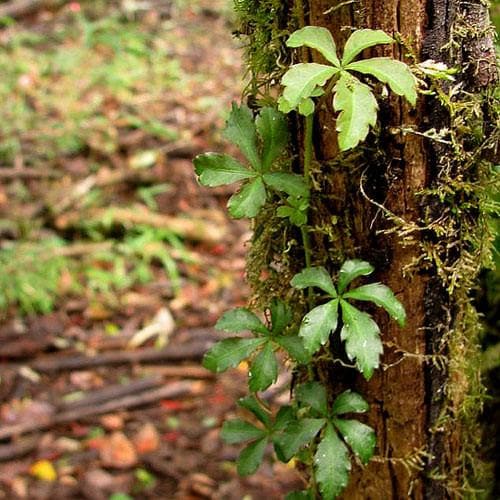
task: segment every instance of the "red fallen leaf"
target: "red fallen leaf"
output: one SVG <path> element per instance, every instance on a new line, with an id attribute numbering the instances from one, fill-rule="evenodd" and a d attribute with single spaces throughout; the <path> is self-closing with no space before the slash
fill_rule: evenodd
<path id="1" fill-rule="evenodd" d="M 104 436 L 101 436 L 97 437 L 91 438 L 85 441 L 86 447 L 90 449 L 96 450 L 100 450 L 103 446 L 105 446 L 107 442 L 107 438 Z"/>
<path id="2" fill-rule="evenodd" d="M 89 431 L 89 427 L 87 426 L 82 425 L 77 422 L 72 422 L 70 425 L 71 430 L 71 434 L 76 437 L 83 437 L 87 435 Z"/>
<path id="3" fill-rule="evenodd" d="M 153 424 L 148 422 L 143 426 L 141 428 L 133 438 L 132 440 L 137 452 L 141 454 L 155 451 L 159 447 L 160 443 L 160 437 L 156 428 Z"/>
<path id="4" fill-rule="evenodd" d="M 180 401 L 172 400 L 161 400 L 160 405 L 163 409 L 172 411 L 181 410 L 184 408 L 184 403 Z"/>
<path id="5" fill-rule="evenodd" d="M 219 256 L 224 255 L 226 254 L 228 250 L 226 245 L 220 243 L 213 245 L 210 249 L 210 253 L 215 256 Z"/>
<path id="6" fill-rule="evenodd" d="M 162 439 L 165 441 L 170 442 L 174 442 L 181 437 L 181 433 L 178 431 L 172 431 L 164 434 L 163 433 Z"/>

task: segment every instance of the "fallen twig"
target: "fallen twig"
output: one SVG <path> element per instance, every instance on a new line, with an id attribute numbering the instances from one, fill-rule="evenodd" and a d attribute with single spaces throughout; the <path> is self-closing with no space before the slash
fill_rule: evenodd
<path id="1" fill-rule="evenodd" d="M 0 445 L 0 462 L 12 460 L 23 456 L 31 452 L 36 448 L 40 441 L 38 436 L 34 436 L 6 445 Z"/>
<path id="2" fill-rule="evenodd" d="M 0 7 L 0 17 L 8 17 L 17 18 L 34 13 L 42 8 L 54 8 L 66 2 L 63 0 L 11 0 L 11 1 Z"/>
<path id="3" fill-rule="evenodd" d="M 172 383 L 166 386 L 108 401 L 103 404 L 95 406 L 74 409 L 57 414 L 57 415 L 41 418 L 37 421 L 5 426 L 0 429 L 0 440 L 2 440 L 32 432 L 39 430 L 44 430 L 60 424 L 76 421 L 82 418 L 94 416 L 112 412 L 141 406 L 154 403 L 160 400 L 176 398 L 189 394 L 196 393 L 199 389 L 198 383 L 194 382 L 181 381 Z"/>
<path id="4" fill-rule="evenodd" d="M 81 355 L 69 357 L 63 357 L 60 355 L 50 356 L 37 360 L 29 366 L 36 371 L 44 373 L 54 372 L 64 370 L 71 370 L 92 367 L 134 363 L 155 363 L 167 361 L 178 361 L 199 360 L 211 346 L 214 340 L 206 340 L 176 345 L 172 345 L 160 350 L 152 348 L 135 351 L 130 351 L 108 352 L 91 356 L 87 356 Z"/>

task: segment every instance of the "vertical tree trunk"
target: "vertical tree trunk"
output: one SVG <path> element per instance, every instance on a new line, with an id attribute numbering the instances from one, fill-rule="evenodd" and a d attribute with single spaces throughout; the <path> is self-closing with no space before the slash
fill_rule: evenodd
<path id="1" fill-rule="evenodd" d="M 324 26 L 330 30 L 341 50 L 353 27 L 379 29 L 399 38 L 402 43 L 374 48 L 371 55 L 396 57 L 411 64 L 430 59 L 460 68 L 455 81 L 443 84 L 440 96 L 421 97 L 415 110 L 394 96 L 380 101 L 379 128 L 358 150 L 339 156 L 331 99 L 325 98 L 316 107 L 314 140 L 316 165 L 312 172 L 314 189 L 310 213 L 315 265 L 323 265 L 335 271 L 345 258 L 361 258 L 375 265 L 378 279 L 389 285 L 406 307 L 409 322 L 402 330 L 381 313 L 376 319 L 381 328 L 384 345 L 383 366 L 369 382 L 339 364 L 316 367 L 320 376 L 336 394 L 347 387 L 359 391 L 372 405 L 367 421 L 377 432 L 378 454 L 366 467 L 355 467 L 343 499 L 433 499 L 455 498 L 470 486 L 468 475 L 477 442 L 475 418 L 481 392 L 477 371 L 473 366 L 478 322 L 469 295 L 481 265 L 487 239 L 482 211 L 485 181 L 490 168 L 484 158 L 497 148 L 498 122 L 488 125 L 492 114 L 488 89 L 496 82 L 497 72 L 486 7 L 481 0 L 363 0 L 359 1 L 303 0 L 248 0 L 248 4 L 280 18 L 267 45 L 262 43 L 264 29 L 250 7 L 245 16 L 251 31 L 257 29 L 260 51 L 267 47 L 271 54 L 286 38 L 286 30 L 308 25 Z M 249 64 L 254 75 L 262 72 L 272 84 L 278 77 Z M 302 50 L 301 60 L 322 59 L 315 51 Z M 283 282 L 297 270 L 288 270 L 278 258 Z M 298 120 L 295 136 L 298 151 L 301 143 L 301 125 Z"/>

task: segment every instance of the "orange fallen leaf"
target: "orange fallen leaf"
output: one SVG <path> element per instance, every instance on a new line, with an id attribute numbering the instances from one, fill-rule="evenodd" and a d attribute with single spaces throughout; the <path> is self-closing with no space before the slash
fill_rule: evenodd
<path id="1" fill-rule="evenodd" d="M 154 451 L 159 447 L 160 443 L 160 437 L 154 425 L 150 423 L 146 423 L 138 432 L 133 438 L 133 442 L 135 446 L 137 452 L 141 454 L 148 453 Z"/>
<path id="2" fill-rule="evenodd" d="M 104 466 L 122 469 L 133 467 L 137 464 L 137 455 L 134 447 L 130 440 L 121 432 L 115 432 L 108 438 L 100 449 L 100 457 Z"/>

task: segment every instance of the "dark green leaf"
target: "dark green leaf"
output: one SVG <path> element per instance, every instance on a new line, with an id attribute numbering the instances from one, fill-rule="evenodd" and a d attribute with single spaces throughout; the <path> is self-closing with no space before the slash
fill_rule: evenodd
<path id="1" fill-rule="evenodd" d="M 309 406 L 323 416 L 328 416 L 328 408 L 327 393 L 325 387 L 319 382 L 312 381 L 300 385 L 296 390 L 296 400 L 303 406 Z"/>
<path id="2" fill-rule="evenodd" d="M 241 419 L 235 419 L 224 422 L 220 435 L 222 440 L 229 444 L 241 443 L 242 442 L 261 438 L 266 435 L 266 432 Z"/>
<path id="3" fill-rule="evenodd" d="M 289 493 L 285 496 L 285 500 L 314 500 L 315 498 L 314 493 L 310 490 L 304 490 L 302 491 L 294 491 Z"/>
<path id="4" fill-rule="evenodd" d="M 374 430 L 370 427 L 356 420 L 352 420 L 336 419 L 334 423 L 346 442 L 365 465 L 370 460 L 374 453 L 376 442 L 376 438 Z"/>
<path id="5" fill-rule="evenodd" d="M 206 153 L 196 157 L 193 162 L 194 163 L 196 172 L 202 185 L 211 187 L 229 184 L 250 178 L 255 176 L 256 174 L 245 167 L 239 162 L 228 155 L 215 153 Z"/>
<path id="6" fill-rule="evenodd" d="M 302 100 L 309 97 L 316 91 L 316 87 L 321 87 L 333 76 L 339 71 L 337 68 L 315 63 L 301 63 L 291 66 L 282 79 L 282 85 L 285 86 L 282 97 L 288 104 L 291 109 L 296 109 Z"/>
<path id="7" fill-rule="evenodd" d="M 404 96 L 412 105 L 416 104 L 417 95 L 416 90 L 416 81 L 409 68 L 405 63 L 386 57 L 377 57 L 354 62 L 349 64 L 346 69 L 357 71 L 364 74 L 369 74 L 374 76 L 380 81 L 388 84 L 392 91 L 399 95 Z"/>
<path id="8" fill-rule="evenodd" d="M 368 411 L 369 407 L 368 403 L 357 393 L 347 390 L 339 395 L 335 400 L 331 410 L 334 415 L 339 415 L 347 413 L 363 413 Z"/>
<path id="9" fill-rule="evenodd" d="M 370 88 L 355 78 L 347 74 L 343 74 L 336 84 L 334 90 L 334 97 L 333 104 L 336 111 L 340 112 L 337 118 L 336 129 L 339 133 L 338 140 L 341 151 L 345 151 L 355 147 L 361 142 L 364 141 L 371 127 L 375 126 L 377 117 L 378 104 Z"/>
<path id="10" fill-rule="evenodd" d="M 289 406 L 281 406 L 276 416 L 275 421 L 273 428 L 273 431 L 279 431 L 285 429 L 290 423 L 295 421 L 295 412 L 293 407 Z"/>
<path id="11" fill-rule="evenodd" d="M 315 477 L 322 495 L 325 500 L 330 500 L 336 498 L 344 489 L 348 483 L 351 466 L 347 448 L 335 431 L 331 424 L 328 424 L 323 437 L 319 444 L 314 458 L 315 470 Z"/>
<path id="12" fill-rule="evenodd" d="M 299 289 L 303 289 L 309 287 L 318 287 L 333 297 L 337 297 L 337 293 L 331 277 L 325 268 L 321 267 L 310 267 L 312 268 L 307 268 L 294 276 L 291 282 L 292 286 Z"/>
<path id="13" fill-rule="evenodd" d="M 308 364 L 311 358 L 309 353 L 305 350 L 303 342 L 300 337 L 296 336 L 279 336 L 274 339 L 276 343 L 289 353 L 292 358 L 300 364 Z"/>
<path id="14" fill-rule="evenodd" d="M 231 112 L 229 116 L 225 132 L 225 136 L 233 143 L 238 146 L 255 170 L 260 170 L 261 164 L 257 144 L 257 137 L 255 125 L 251 110 L 245 105 L 238 107 L 236 103 L 233 103 Z"/>
<path id="15" fill-rule="evenodd" d="M 278 365 L 271 342 L 267 342 L 264 348 L 257 356 L 253 362 L 249 372 L 249 387 L 252 392 L 263 391 L 276 381 L 278 374 Z"/>
<path id="16" fill-rule="evenodd" d="M 307 198 L 309 197 L 309 191 L 306 183 L 301 175 L 281 172 L 277 172 L 275 173 L 269 173 L 263 175 L 264 182 L 275 190 L 284 192 L 292 196 Z"/>
<path id="17" fill-rule="evenodd" d="M 365 276 L 370 274 L 374 271 L 374 267 L 368 262 L 356 259 L 348 260 L 344 262 L 340 270 L 338 282 L 339 293 L 343 293 L 349 284 L 355 279 L 361 276 Z"/>
<path id="18" fill-rule="evenodd" d="M 246 396 L 248 397 L 242 398 L 238 401 L 238 405 L 243 408 L 249 411 L 268 428 L 269 428 L 271 424 L 271 420 L 269 414 L 257 400 L 254 396 Z"/>
<path id="19" fill-rule="evenodd" d="M 356 366 L 366 379 L 369 380 L 373 374 L 374 369 L 378 368 L 380 357 L 383 351 L 382 343 L 380 339 L 378 326 L 369 315 L 359 310 L 342 300 L 341 303 L 344 325 L 341 332 L 341 339 L 345 341 L 346 353 L 351 360 L 356 360 Z"/>
<path id="20" fill-rule="evenodd" d="M 395 296 L 390 288 L 380 283 L 374 283 L 372 284 L 364 285 L 350 291 L 343 296 L 346 298 L 350 298 L 365 301 L 370 301 L 383 308 L 388 312 L 390 316 L 398 322 L 400 326 L 404 326 L 406 319 L 406 313 L 403 305 Z"/>
<path id="21" fill-rule="evenodd" d="M 345 44 L 342 60 L 342 64 L 344 66 L 352 61 L 360 53 L 367 48 L 380 44 L 389 44 L 394 42 L 394 40 L 382 30 L 362 29 L 353 32 Z"/>
<path id="22" fill-rule="evenodd" d="M 245 448 L 241 452 L 237 462 L 237 467 L 238 473 L 242 476 L 254 474 L 261 464 L 263 459 L 265 450 L 267 443 L 267 437 L 264 437 L 250 444 Z"/>
<path id="23" fill-rule="evenodd" d="M 334 300 L 313 309 L 303 318 L 298 335 L 304 339 L 304 346 L 309 353 L 313 354 L 323 345 L 328 341 L 330 333 L 337 328 L 338 316 L 338 300 Z"/>
<path id="24" fill-rule="evenodd" d="M 262 151 L 262 170 L 267 172 L 273 163 L 280 155 L 286 147 L 288 143 L 288 128 L 285 116 L 274 108 L 266 107 L 261 110 L 259 115 L 256 120 L 256 127 L 258 132 L 262 139 L 263 146 Z"/>
<path id="25" fill-rule="evenodd" d="M 265 334 L 269 334 L 268 330 L 259 318 L 252 312 L 245 308 L 235 308 L 224 313 L 220 319 L 216 322 L 215 329 L 230 332 L 250 331 Z"/>
<path id="26" fill-rule="evenodd" d="M 325 419 L 304 418 L 290 423 L 286 427 L 282 433 L 276 435 L 273 440 L 276 453 L 279 459 L 284 462 L 288 462 L 301 448 L 312 441 L 325 424 Z"/>
<path id="27" fill-rule="evenodd" d="M 335 66 L 339 67 L 340 63 L 336 51 L 336 46 L 333 38 L 329 30 L 323 27 L 313 26 L 307 26 L 294 32 L 286 42 L 287 46 L 293 48 L 305 46 L 317 50 L 330 62 Z"/>
<path id="28" fill-rule="evenodd" d="M 292 320 L 292 311 L 289 305 L 283 301 L 279 299 L 273 299 L 270 309 L 271 310 L 272 332 L 276 335 L 282 333 Z"/>
<path id="29" fill-rule="evenodd" d="M 231 215 L 236 218 L 246 217 L 251 218 L 255 217 L 259 212 L 266 200 L 266 190 L 262 178 L 259 177 L 247 183 L 234 195 L 229 199 L 228 208 Z"/>
<path id="30" fill-rule="evenodd" d="M 235 367 L 243 360 L 247 358 L 259 347 L 267 340 L 260 338 L 255 339 L 235 338 L 228 338 L 216 343 L 205 355 L 203 361 L 203 366 L 208 369 L 214 372 L 221 372 L 226 370 L 231 367 Z"/>

